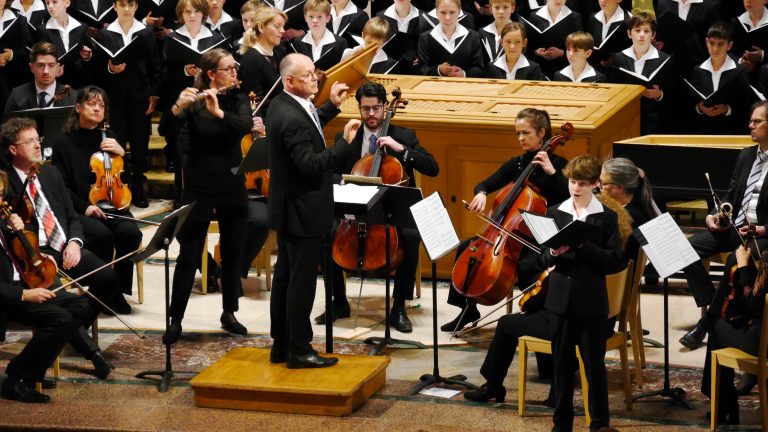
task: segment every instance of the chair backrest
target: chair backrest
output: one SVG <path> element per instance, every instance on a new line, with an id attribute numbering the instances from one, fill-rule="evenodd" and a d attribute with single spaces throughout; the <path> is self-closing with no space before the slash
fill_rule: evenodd
<path id="1" fill-rule="evenodd" d="M 767 359 L 768 355 L 768 294 L 766 294 L 764 304 L 762 320 L 761 332 L 759 348 L 758 355 L 758 369 L 764 369 L 768 368 L 766 364 Z"/>
<path id="2" fill-rule="evenodd" d="M 629 289 L 632 285 L 634 262 L 630 259 L 625 269 L 620 272 L 606 276 L 606 284 L 608 292 L 608 317 L 610 318 L 618 316 L 621 320 L 625 314 L 627 308 L 629 297 Z"/>

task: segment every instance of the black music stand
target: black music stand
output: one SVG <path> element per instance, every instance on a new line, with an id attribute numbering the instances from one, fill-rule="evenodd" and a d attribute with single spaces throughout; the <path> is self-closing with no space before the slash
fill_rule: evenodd
<path id="1" fill-rule="evenodd" d="M 165 332 L 168 332 L 170 325 L 170 266 L 168 249 L 171 243 L 178 233 L 195 204 L 194 202 L 183 206 L 164 218 L 148 245 L 142 251 L 130 259 L 135 263 L 146 259 L 159 250 L 165 250 Z M 187 379 L 197 374 L 196 372 L 173 372 L 171 361 L 171 345 L 166 343 L 166 362 L 164 370 L 151 370 L 138 373 L 135 377 L 148 380 L 150 376 L 160 376 L 158 392 L 167 392 L 170 383 L 174 376 L 185 375 Z"/>
<path id="2" fill-rule="evenodd" d="M 59 137 L 63 135 L 64 126 L 75 106 L 67 106 L 63 107 L 34 108 L 6 113 L 2 114 L 2 123 L 11 118 L 29 118 L 36 121 L 40 136 L 46 138 L 42 145 L 43 149 L 43 154 L 45 159 L 49 158 L 52 154 L 46 154 L 52 152 L 52 145 L 56 142 Z"/>

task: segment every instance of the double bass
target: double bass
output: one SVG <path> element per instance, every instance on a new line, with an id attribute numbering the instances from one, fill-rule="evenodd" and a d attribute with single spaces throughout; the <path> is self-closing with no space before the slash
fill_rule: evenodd
<path id="1" fill-rule="evenodd" d="M 123 210 L 129 207 L 131 203 L 132 197 L 130 189 L 122 180 L 123 169 L 124 163 L 122 157 L 105 151 L 97 151 L 91 156 L 89 164 L 91 170 L 95 176 L 94 182 L 91 186 L 89 193 L 89 199 L 90 203 L 104 210 Z M 102 141 L 107 138 L 106 130 L 109 126 L 105 123 L 101 127 Z"/>
<path id="2" fill-rule="evenodd" d="M 369 225 L 345 219 L 340 224 L 336 231 L 332 248 L 332 256 L 334 261 L 345 270 L 356 271 L 371 271 L 384 268 L 387 262 L 386 251 L 386 227 L 382 225 Z M 354 165 L 351 174 L 360 176 L 375 177 L 381 177 L 382 183 L 393 185 L 407 184 L 409 180 L 407 172 L 398 159 L 386 154 L 384 147 L 378 147 L 376 152 L 365 156 Z M 398 86 L 392 90 L 393 100 L 388 104 L 386 114 L 380 128 L 380 137 L 387 136 L 391 120 L 397 110 L 407 105 L 408 101 L 401 99 L 402 94 Z M 397 232 L 394 227 L 389 227 L 389 246 L 390 254 L 388 271 L 397 268 L 403 259 L 403 249 L 399 242 Z"/>
<path id="3" fill-rule="evenodd" d="M 478 215 L 487 222 L 483 229 L 462 253 L 455 262 L 452 273 L 452 285 L 464 297 L 474 298 L 480 305 L 494 305 L 507 296 L 517 278 L 517 264 L 523 245 L 540 254 L 539 247 L 526 239 L 532 238 L 530 231 L 523 221 L 520 210 L 541 214 L 546 212 L 547 205 L 545 200 L 528 180 L 536 165 L 531 162 L 514 182 L 501 189 L 494 200 L 492 211 L 489 216 Z M 571 138 L 574 129 L 571 123 L 563 123 L 562 134 L 554 136 L 544 143 L 539 151 L 551 152 Z"/>

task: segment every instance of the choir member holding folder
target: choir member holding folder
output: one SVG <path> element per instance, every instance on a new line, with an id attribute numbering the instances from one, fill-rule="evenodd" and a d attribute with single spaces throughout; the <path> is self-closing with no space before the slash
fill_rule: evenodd
<path id="1" fill-rule="evenodd" d="M 610 67 L 614 60 L 614 54 L 627 48 L 631 45 L 631 41 L 625 37 L 627 30 L 627 22 L 632 15 L 619 6 L 622 0 L 604 0 L 600 2 L 600 10 L 590 17 L 587 29 L 592 35 L 594 40 L 594 47 L 590 62 L 600 70 L 603 71 Z"/>
<path id="2" fill-rule="evenodd" d="M 33 42 L 27 22 L 25 17 L 11 7 L 11 0 L 0 0 L 0 107 L 4 106 L 12 88 L 21 84 L 30 78 L 30 72 L 28 66 L 28 54 L 27 47 L 31 46 Z"/>
<path id="3" fill-rule="evenodd" d="M 26 19 L 30 32 L 35 40 L 36 39 L 38 27 L 42 26 L 48 20 L 49 16 L 45 2 L 41 0 L 24 1 L 18 0 L 5 0 L 11 2 L 11 8 L 13 9 Z"/>
<path id="4" fill-rule="evenodd" d="M 405 69 L 403 73 L 417 74 L 414 65 L 417 55 L 417 46 L 419 35 L 419 17 L 423 12 L 416 7 L 410 0 L 396 0 L 392 5 L 376 15 L 386 20 L 389 24 L 389 31 L 386 38 L 387 42 L 383 48 L 390 58 L 401 61 L 400 67 Z"/>
<path id="5" fill-rule="evenodd" d="M 535 55 L 533 57 L 540 65 L 545 75 L 551 78 L 556 71 L 568 65 L 565 55 L 565 38 L 571 33 L 582 30 L 582 23 L 580 14 L 574 12 L 565 4 L 565 0 L 548 0 L 547 5 L 530 14 L 527 20 L 521 19 L 525 24 L 529 40 L 529 46 Z"/>
<path id="6" fill-rule="evenodd" d="M 68 84 L 77 89 L 93 82 L 94 76 L 90 62 L 92 51 L 88 46 L 89 42 L 87 32 L 87 26 L 66 13 L 71 1 L 68 0 L 49 0 L 46 5 L 51 18 L 42 26 L 38 28 L 38 40 L 53 43 L 59 55 L 59 63 L 63 68 L 63 74 L 56 79 L 63 84 Z"/>
<path id="7" fill-rule="evenodd" d="M 720 0 L 706 0 L 698 1 L 658 0 L 655 9 L 658 28 L 655 44 L 658 49 L 675 56 L 680 71 L 686 72 L 690 70 L 692 66 L 699 63 L 706 58 L 706 51 L 703 41 L 708 29 L 712 24 L 720 19 Z M 725 0 L 731 2 L 737 0 Z"/>
<path id="8" fill-rule="evenodd" d="M 515 0 L 491 0 L 490 7 L 493 15 L 494 21 L 479 30 L 484 50 L 484 59 L 486 64 L 492 64 L 498 59 L 504 55 L 504 51 L 501 45 L 501 33 L 505 26 L 511 22 L 511 16 L 515 9 Z"/>
<path id="9" fill-rule="evenodd" d="M 418 58 L 421 75 L 455 77 L 482 77 L 484 73 L 484 64 L 482 50 L 482 43 L 478 33 L 463 26 L 460 22 L 461 5 L 459 0 L 437 0 L 435 9 L 441 23 L 431 30 L 421 34 L 418 43 Z"/>
<path id="10" fill-rule="evenodd" d="M 68 12 L 74 17 L 88 27 L 89 35 L 96 38 L 102 30 L 111 22 L 116 18 L 116 14 L 113 8 L 113 2 L 110 0 L 98 0 L 95 2 L 91 0 L 74 0 L 74 3 L 68 8 Z"/>
<path id="11" fill-rule="evenodd" d="M 733 54 L 740 57 L 740 63 L 744 65 L 747 70 L 756 72 L 760 65 L 768 62 L 768 55 L 765 54 L 768 49 L 768 7 L 765 0 L 761 1 L 753 0 L 744 0 L 744 6 L 747 10 L 737 17 L 733 18 L 731 22 L 734 34 Z"/>

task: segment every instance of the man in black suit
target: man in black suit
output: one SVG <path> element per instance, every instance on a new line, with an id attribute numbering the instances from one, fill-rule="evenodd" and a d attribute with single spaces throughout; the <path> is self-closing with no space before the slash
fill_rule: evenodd
<path id="1" fill-rule="evenodd" d="M 689 238 L 691 244 L 701 258 L 705 258 L 718 253 L 734 251 L 742 242 L 740 237 L 746 234 L 748 230 L 747 224 L 754 225 L 760 246 L 759 250 L 764 250 L 768 243 L 765 238 L 768 227 L 768 183 L 766 179 L 768 162 L 768 102 L 762 101 L 753 105 L 749 124 L 752 140 L 759 145 L 743 149 L 739 154 L 728 191 L 720 200 L 733 204 L 732 217 L 728 220 L 724 220 L 715 208 L 705 219 L 708 229 Z M 699 261 L 683 269 L 697 306 L 704 308 L 710 304 L 715 293 L 715 289 L 702 262 Z M 707 332 L 701 322 L 679 340 L 681 344 L 691 349 L 699 348 Z"/>
<path id="2" fill-rule="evenodd" d="M 409 180 L 407 186 L 415 187 L 414 170 L 431 177 L 436 176 L 440 170 L 433 156 L 421 146 L 413 130 L 390 125 L 385 136 L 382 127 L 388 105 L 386 89 L 380 84 L 371 82 L 362 85 L 357 91 L 355 96 L 360 108 L 361 119 L 365 127 L 359 128 L 350 144 L 351 151 L 343 164 L 337 167 L 337 174 L 348 174 L 361 158 L 373 153 L 380 147 L 384 148 L 387 154 L 398 160 L 406 170 Z M 414 283 L 418 265 L 420 236 L 415 228 L 398 229 L 398 240 L 403 249 L 403 260 L 396 271 L 393 296 L 393 304 L 390 321 L 396 330 L 406 333 L 412 332 L 412 325 L 406 313 L 405 300 L 413 299 Z M 333 277 L 334 297 L 334 319 L 350 316 L 350 309 L 347 301 L 343 275 L 340 268 L 334 263 Z M 325 313 L 315 319 L 318 324 L 325 324 L 326 317 Z M 337 141 L 345 139 L 341 133 L 336 136 Z M 341 177 L 336 177 L 337 183 Z"/>
<path id="3" fill-rule="evenodd" d="M 5 113 L 35 108 L 42 108 L 50 106 L 59 107 L 75 105 L 75 92 L 70 92 L 59 100 L 55 100 L 55 96 L 62 93 L 64 86 L 55 81 L 61 67 L 58 62 L 56 48 L 49 42 L 39 42 L 32 47 L 30 54 L 30 68 L 34 76 L 34 80 L 13 89 L 6 103 Z"/>
<path id="4" fill-rule="evenodd" d="M 284 91 L 273 99 L 266 120 L 267 134 L 270 138 L 271 163 L 270 192 L 268 207 L 268 218 L 278 237 L 278 259 L 273 281 L 270 310 L 271 320 L 271 335 L 274 341 L 270 357 L 272 363 L 286 362 L 289 368 L 328 367 L 339 361 L 333 357 L 321 357 L 311 348 L 312 332 L 310 316 L 316 289 L 317 271 L 322 255 L 322 244 L 331 231 L 333 219 L 333 165 L 343 160 L 349 151 L 349 143 L 360 125 L 347 124 L 345 131 L 346 140 L 339 141 L 332 148 L 326 149 L 321 127 L 340 112 L 338 108 L 346 96 L 347 85 L 336 82 L 332 85 L 329 101 L 316 110 L 309 98 L 318 91 L 317 75 L 312 60 L 303 54 L 290 54 L 281 61 L 280 70 Z"/>

